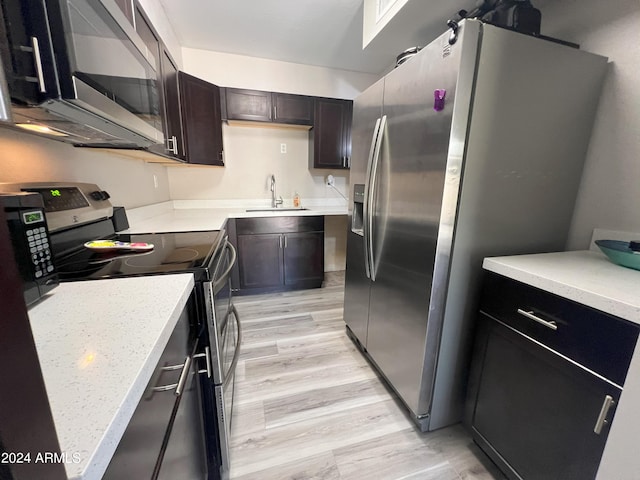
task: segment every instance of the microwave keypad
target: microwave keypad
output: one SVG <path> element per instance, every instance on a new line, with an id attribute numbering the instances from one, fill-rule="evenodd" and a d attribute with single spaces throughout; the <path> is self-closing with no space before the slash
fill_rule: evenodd
<path id="1" fill-rule="evenodd" d="M 28 243 L 32 260 L 35 267 L 35 277 L 39 278 L 50 273 L 54 270 L 48 237 L 46 229 L 43 225 L 42 227 L 29 229 L 26 231 Z"/>

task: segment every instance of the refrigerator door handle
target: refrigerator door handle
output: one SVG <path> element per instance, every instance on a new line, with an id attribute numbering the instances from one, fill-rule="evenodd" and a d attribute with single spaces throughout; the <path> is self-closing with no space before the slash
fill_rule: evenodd
<path id="1" fill-rule="evenodd" d="M 368 226 L 368 230 L 366 250 L 370 273 L 370 277 L 372 281 L 376 281 L 376 276 L 375 261 L 373 247 L 373 210 L 376 191 L 376 187 L 377 173 L 382 145 L 387 121 L 387 116 L 383 115 L 380 123 L 374 155 L 373 155 L 371 171 L 369 181 L 369 195 L 365 195 L 365 202 L 367 202 L 367 217 L 366 221 Z"/>
<path id="2" fill-rule="evenodd" d="M 370 233 L 370 226 L 368 223 L 369 214 L 368 201 L 371 183 L 371 178 L 373 159 L 375 152 L 378 139 L 378 133 L 380 128 L 381 118 L 378 118 L 375 124 L 368 157 L 363 204 L 363 237 L 365 260 L 365 269 L 366 277 L 370 279 L 371 277 L 371 270 L 369 262 L 370 254 L 369 256 L 368 248 Z"/>

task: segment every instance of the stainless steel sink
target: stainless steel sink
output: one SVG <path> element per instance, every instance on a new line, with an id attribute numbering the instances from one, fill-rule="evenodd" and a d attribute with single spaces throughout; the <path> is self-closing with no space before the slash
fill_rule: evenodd
<path id="1" fill-rule="evenodd" d="M 258 208 L 246 209 L 246 212 L 268 212 L 289 211 L 301 211 L 308 210 L 308 208 L 293 208 L 271 207 L 266 207 L 264 208 Z"/>

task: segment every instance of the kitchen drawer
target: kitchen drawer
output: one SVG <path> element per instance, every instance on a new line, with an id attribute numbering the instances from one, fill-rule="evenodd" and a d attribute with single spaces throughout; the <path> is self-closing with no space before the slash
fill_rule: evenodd
<path id="1" fill-rule="evenodd" d="M 289 217 L 261 217 L 236 219 L 236 230 L 238 235 L 246 235 L 276 233 L 290 233 L 324 231 L 324 216 L 291 216 Z"/>
<path id="2" fill-rule="evenodd" d="M 166 432 L 171 420 L 176 401 L 175 388 L 162 388 L 178 383 L 186 357 L 191 354 L 193 340 L 190 335 L 190 321 L 187 307 L 182 313 L 165 347 L 156 367 L 123 435 L 104 475 L 102 480 L 119 480 L 125 478 L 148 479 L 153 478 L 154 469 L 161 453 Z"/>
<path id="3" fill-rule="evenodd" d="M 638 337 L 639 327 L 632 323 L 539 289 L 493 273 L 486 273 L 484 289 L 480 308 L 482 312 L 494 318 L 617 384 L 623 386 L 626 375 Z M 542 320 L 548 324 L 539 323 L 535 318 Z M 519 310 L 532 315 L 521 314 Z M 552 329 L 549 325 L 555 325 L 556 329 Z"/>

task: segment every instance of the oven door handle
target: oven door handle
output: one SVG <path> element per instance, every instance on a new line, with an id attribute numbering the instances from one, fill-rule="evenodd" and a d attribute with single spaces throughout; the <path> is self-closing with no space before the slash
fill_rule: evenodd
<path id="1" fill-rule="evenodd" d="M 228 249 L 231 255 L 228 268 L 217 278 L 213 281 L 213 291 L 217 291 L 227 280 L 228 277 L 236 262 L 237 254 L 236 250 L 232 244 L 226 238 L 224 248 Z"/>
<path id="2" fill-rule="evenodd" d="M 229 313 L 233 313 L 234 317 L 236 321 L 237 329 L 237 341 L 233 357 L 229 368 L 223 380 L 222 385 L 224 389 L 227 386 L 233 377 L 234 372 L 236 368 L 239 357 L 240 352 L 240 348 L 242 340 L 242 329 L 240 319 L 236 307 L 232 305 Z"/>

